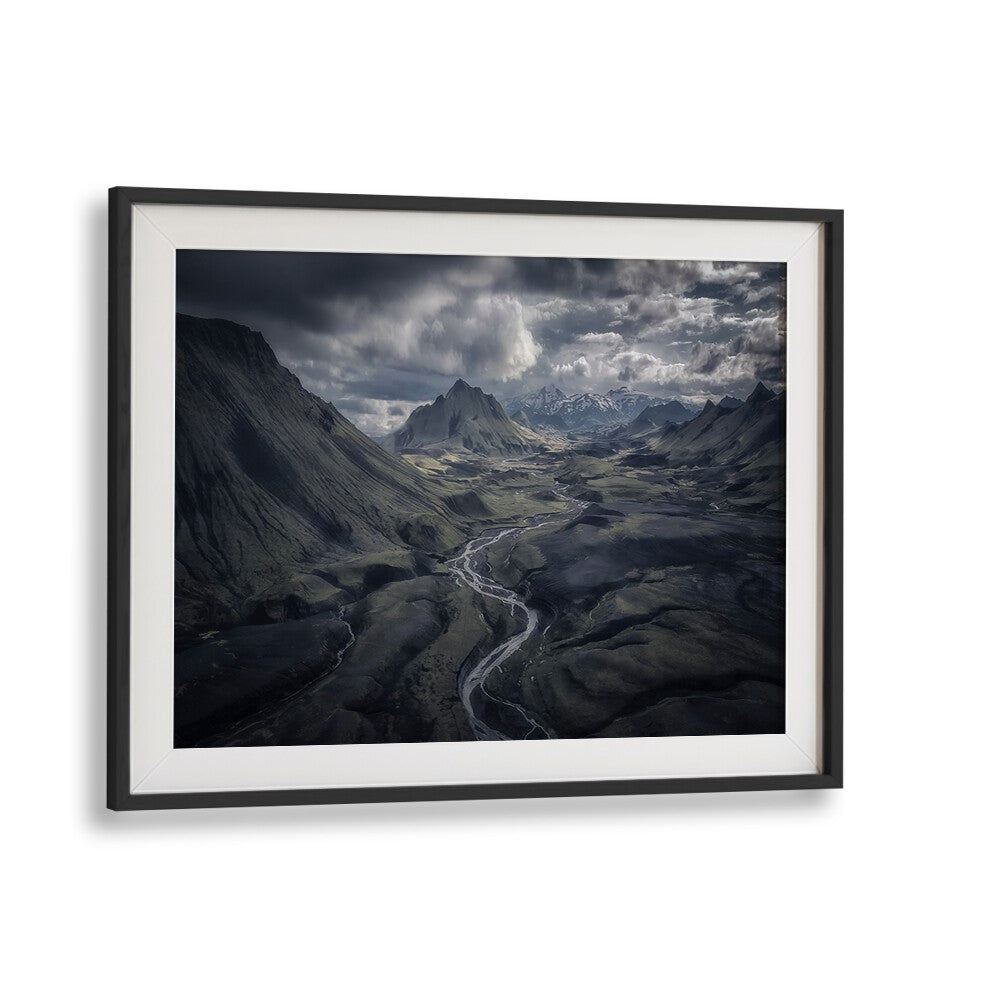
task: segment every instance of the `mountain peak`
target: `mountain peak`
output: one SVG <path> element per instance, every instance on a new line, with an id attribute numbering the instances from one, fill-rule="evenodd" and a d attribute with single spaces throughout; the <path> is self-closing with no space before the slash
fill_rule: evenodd
<path id="1" fill-rule="evenodd" d="M 751 394 L 747 399 L 747 403 L 765 402 L 775 397 L 775 393 L 767 388 L 760 380 Z"/>
<path id="2" fill-rule="evenodd" d="M 432 403 L 415 408 L 402 426 L 391 435 L 392 446 L 396 451 L 429 448 L 459 449 L 482 454 L 523 454 L 535 450 L 537 438 L 525 425 L 512 421 L 494 397 L 458 378 L 445 396 L 440 396 Z"/>
<path id="3" fill-rule="evenodd" d="M 610 398 L 617 400 L 627 397 L 645 394 L 635 394 L 628 384 L 621 384 L 619 387 L 610 389 L 606 395 Z"/>
<path id="4" fill-rule="evenodd" d="M 548 384 L 534 394 L 533 395 L 543 401 L 556 402 L 567 398 L 567 395 L 559 387 L 554 384 Z"/>
<path id="5" fill-rule="evenodd" d="M 452 398 L 454 395 L 466 393 L 473 391 L 471 386 L 462 378 L 458 378 L 450 389 L 447 394 L 447 398 Z"/>
<path id="6" fill-rule="evenodd" d="M 703 408 L 701 412 L 703 414 L 712 412 L 716 408 L 716 404 L 714 404 L 709 398 L 705 403 Z"/>

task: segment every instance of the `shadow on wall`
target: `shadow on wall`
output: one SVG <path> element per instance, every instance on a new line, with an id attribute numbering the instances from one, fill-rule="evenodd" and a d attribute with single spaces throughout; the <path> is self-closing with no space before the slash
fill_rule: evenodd
<path id="1" fill-rule="evenodd" d="M 89 363 L 79 375 L 86 380 L 85 411 L 78 416 L 84 431 L 84 466 L 87 478 L 83 491 L 84 502 L 80 510 L 80 537 L 87 539 L 88 548 L 82 570 L 85 575 L 80 591 L 85 597 L 84 617 L 87 628 L 82 649 L 87 676 L 86 725 L 83 730 L 87 742 L 78 756 L 85 771 L 80 784 L 85 793 L 84 811 L 96 821 L 105 817 L 106 662 L 107 435 L 107 239 L 108 217 L 106 197 L 96 196 L 83 210 L 81 258 L 86 262 L 86 311 L 82 328 L 87 339 L 85 355 Z"/>

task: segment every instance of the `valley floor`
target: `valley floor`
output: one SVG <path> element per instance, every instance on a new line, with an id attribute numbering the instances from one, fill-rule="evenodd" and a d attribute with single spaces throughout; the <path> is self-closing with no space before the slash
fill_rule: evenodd
<path id="1" fill-rule="evenodd" d="M 558 738 L 777 733 L 784 729 L 784 544 L 783 482 L 774 469 L 740 474 L 738 482 L 725 468 L 675 469 L 638 464 L 608 449 L 583 447 L 576 450 L 493 461 L 455 454 L 405 456 L 427 476 L 446 482 L 471 530 L 466 542 L 448 552 L 375 552 L 296 573 L 316 582 L 316 598 L 296 619 L 209 632 L 176 655 L 175 741 L 178 747 L 444 741 L 483 738 Z M 468 573 L 457 572 L 455 560 L 474 539 L 480 541 Z"/>

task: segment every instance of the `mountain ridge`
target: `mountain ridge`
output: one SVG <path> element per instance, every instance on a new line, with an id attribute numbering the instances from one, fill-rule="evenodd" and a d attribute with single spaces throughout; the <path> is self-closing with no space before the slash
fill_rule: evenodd
<path id="1" fill-rule="evenodd" d="M 693 420 L 683 425 L 667 424 L 651 446 L 653 451 L 665 457 L 673 467 L 711 466 L 733 466 L 784 471 L 785 437 L 785 393 L 777 394 L 759 383 L 746 401 L 737 407 L 725 408 L 707 400 L 701 413 Z"/>

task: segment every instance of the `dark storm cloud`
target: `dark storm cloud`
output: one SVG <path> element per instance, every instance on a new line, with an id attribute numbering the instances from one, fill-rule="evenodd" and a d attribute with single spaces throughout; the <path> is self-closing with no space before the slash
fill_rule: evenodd
<path id="1" fill-rule="evenodd" d="M 778 386 L 784 382 L 785 272 L 784 265 L 668 261 L 219 251 L 177 251 L 177 302 L 179 311 L 234 320 L 263 332 L 278 356 L 310 390 L 332 401 L 369 433 L 382 433 L 462 376 L 503 398 L 529 391 L 554 381 L 568 392 L 606 389 L 625 381 L 644 391 L 696 401 L 713 395 L 748 392 L 759 378 Z"/>

